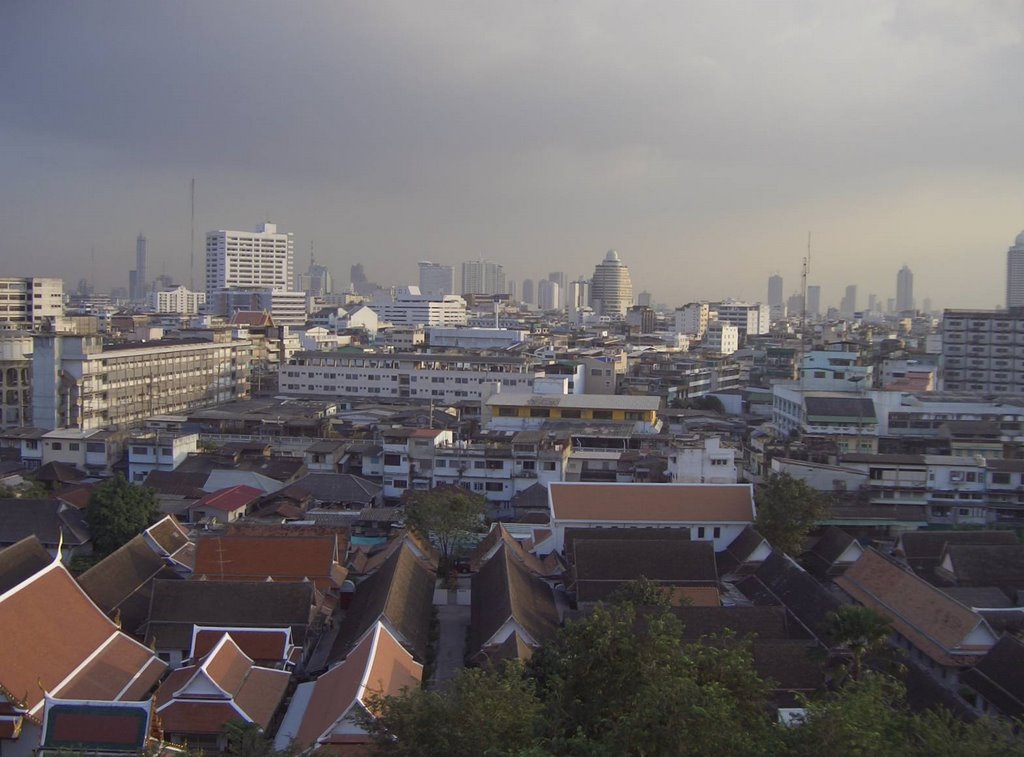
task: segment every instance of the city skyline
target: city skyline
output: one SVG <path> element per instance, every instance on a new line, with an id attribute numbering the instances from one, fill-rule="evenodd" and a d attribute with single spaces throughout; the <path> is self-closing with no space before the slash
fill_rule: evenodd
<path id="1" fill-rule="evenodd" d="M 765 277 L 776 269 L 787 282 L 798 282 L 808 231 L 812 233 L 812 277 L 828 300 L 851 280 L 887 300 L 895 257 L 915 271 L 918 296 L 949 307 L 991 307 L 1003 300 L 1004 250 L 1024 225 L 1024 181 L 1017 135 L 1024 104 L 1007 95 L 1024 60 L 1022 8 L 998 3 L 940 7 L 836 4 L 814 10 L 798 3 L 740 8 L 665 3 L 640 16 L 617 4 L 410 7 L 386 2 L 347 9 L 309 3 L 301 13 L 273 4 L 254 14 L 244 5 L 111 3 L 103 13 L 71 2 L 54 9 L 14 2 L 0 27 L 0 79 L 10 96 L 0 122 L 7 152 L 0 211 L 11 274 L 87 278 L 102 287 L 122 283 L 139 229 L 148 237 L 148 272 L 189 283 L 189 181 L 196 178 L 196 229 L 245 228 L 266 219 L 292 231 L 300 251 L 315 241 L 318 260 L 338 274 L 357 261 L 373 262 L 377 279 L 415 282 L 409 268 L 423 258 L 453 264 L 480 257 L 505 263 L 511 280 L 541 276 L 555 258 L 571 278 L 588 271 L 599 251 L 615 248 L 630 262 L 633 279 L 660 301 L 723 297 L 762 298 Z M 273 34 L 283 53 L 272 57 L 247 42 Z M 46 65 L 38 65 L 38 46 L 47 47 Z M 705 262 L 728 261 L 727 272 Z M 236 28 L 226 39 L 213 30 Z"/>

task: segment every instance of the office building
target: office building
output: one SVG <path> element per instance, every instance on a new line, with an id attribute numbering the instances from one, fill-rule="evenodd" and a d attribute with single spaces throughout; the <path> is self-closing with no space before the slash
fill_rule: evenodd
<path id="1" fill-rule="evenodd" d="M 411 326 L 442 326 L 446 327 L 463 326 L 467 324 L 467 305 L 464 299 L 456 295 L 432 295 L 422 294 L 418 287 L 411 287 L 398 288 L 393 297 L 387 298 L 383 297 L 370 303 L 370 308 L 377 314 L 381 321 L 386 321 L 396 325 Z"/>
<path id="2" fill-rule="evenodd" d="M 548 280 L 558 285 L 560 298 L 556 306 L 559 309 L 564 309 L 566 306 L 566 298 L 568 294 L 568 275 L 564 272 L 552 272 L 548 274 Z"/>
<path id="3" fill-rule="evenodd" d="M 469 261 L 462 263 L 462 294 L 507 294 L 505 273 L 503 267 L 499 264 L 480 260 L 478 261 Z"/>
<path id="4" fill-rule="evenodd" d="M 241 398 L 248 395 L 252 343 L 248 340 L 233 340 L 220 333 L 212 340 L 194 338 L 157 340 L 108 346 L 100 337 L 46 333 L 35 336 L 32 366 L 33 379 L 32 396 L 33 425 L 46 429 L 72 427 L 84 430 L 103 428 L 128 428 L 153 415 L 175 413 Z"/>
<path id="5" fill-rule="evenodd" d="M 818 285 L 807 285 L 807 315 L 813 317 L 817 317 L 821 315 L 821 287 Z"/>
<path id="6" fill-rule="evenodd" d="M 770 276 L 768 281 L 767 304 L 771 307 L 775 307 L 783 305 L 783 277 L 777 273 Z"/>
<path id="7" fill-rule="evenodd" d="M 29 329 L 36 328 L 49 319 L 57 318 L 63 315 L 63 280 L 58 278 L 22 277 L 0 277 L 0 329 Z"/>
<path id="8" fill-rule="evenodd" d="M 148 298 L 149 307 L 156 313 L 194 315 L 199 313 L 201 308 L 206 302 L 206 293 L 192 291 L 180 285 L 169 289 L 157 290 L 148 293 Z"/>
<path id="9" fill-rule="evenodd" d="M 147 240 L 145 236 L 140 233 L 137 238 L 136 243 L 136 262 L 135 269 L 129 272 L 129 295 L 132 301 L 139 302 L 145 301 L 148 291 L 148 283 L 146 273 L 146 256 Z"/>
<path id="10" fill-rule="evenodd" d="M 897 285 L 896 310 L 901 312 L 914 310 L 913 285 L 913 274 L 907 265 L 904 265 L 897 274 Z"/>
<path id="11" fill-rule="evenodd" d="M 717 319 L 721 322 L 730 324 L 738 328 L 740 341 L 749 336 L 767 334 L 770 329 L 770 312 L 767 305 L 760 303 L 750 303 L 733 300 L 728 300 L 710 304 L 710 310 L 717 313 Z"/>
<path id="12" fill-rule="evenodd" d="M 1009 394 L 1024 394 L 1024 371 L 1016 367 L 1022 362 L 1015 357 L 1020 349 L 1017 345 L 1024 342 L 1024 310 L 952 310 L 946 309 L 942 321 L 943 390 L 976 393 Z"/>
<path id="13" fill-rule="evenodd" d="M 561 291 L 558 283 L 548 280 L 540 280 L 538 283 L 538 297 L 537 305 L 540 310 L 558 310 L 561 306 Z"/>
<path id="14" fill-rule="evenodd" d="M 522 295 L 521 300 L 523 304 L 532 305 L 536 304 L 534 289 L 534 283 L 532 279 L 527 279 L 522 282 Z"/>
<path id="15" fill-rule="evenodd" d="M 845 290 L 845 294 L 840 303 L 840 312 L 843 316 L 850 317 L 856 312 L 857 306 L 857 285 L 848 285 Z"/>
<path id="16" fill-rule="evenodd" d="M 441 297 L 454 294 L 455 290 L 454 281 L 454 270 L 453 266 L 426 261 L 420 261 L 419 265 L 419 289 L 424 295 Z"/>
<path id="17" fill-rule="evenodd" d="M 1008 249 L 1007 258 L 1007 284 L 1006 307 L 1019 307 L 1024 306 L 1024 230 L 1016 238 L 1013 246 Z"/>
<path id="18" fill-rule="evenodd" d="M 628 267 L 623 264 L 616 250 L 609 250 L 602 262 L 596 265 L 590 286 L 590 304 L 596 314 L 613 318 L 622 318 L 633 303 L 633 288 Z"/>
<path id="19" fill-rule="evenodd" d="M 213 300 L 216 291 L 231 288 L 270 288 L 286 291 L 291 290 L 294 281 L 293 258 L 293 234 L 278 232 L 276 224 L 266 223 L 258 226 L 255 232 L 224 230 L 208 232 L 206 239 L 206 290 L 208 302 Z"/>

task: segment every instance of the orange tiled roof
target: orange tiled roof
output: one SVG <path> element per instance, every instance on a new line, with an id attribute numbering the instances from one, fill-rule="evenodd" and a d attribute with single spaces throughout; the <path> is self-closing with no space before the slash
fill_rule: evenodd
<path id="1" fill-rule="evenodd" d="M 552 483 L 548 486 L 553 516 L 560 520 L 602 521 L 681 522 L 699 521 L 748 523 L 753 521 L 755 512 L 751 485 L 746 484 L 635 484 Z"/>

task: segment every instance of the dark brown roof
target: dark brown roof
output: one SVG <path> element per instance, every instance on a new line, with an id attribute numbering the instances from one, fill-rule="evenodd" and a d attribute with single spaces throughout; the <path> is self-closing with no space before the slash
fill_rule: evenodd
<path id="1" fill-rule="evenodd" d="M 972 668 L 961 674 L 961 682 L 971 687 L 1007 717 L 1018 718 L 1024 715 L 1024 641 L 1011 635 L 1004 635 L 990 651 Z"/>
<path id="2" fill-rule="evenodd" d="M 612 539 L 578 539 L 574 545 L 573 564 L 577 581 L 630 581 L 645 577 L 651 580 L 672 585 L 715 585 L 718 578 L 712 542 L 656 540 L 633 541 Z"/>
<path id="3" fill-rule="evenodd" d="M 564 530 L 564 547 L 566 555 L 572 555 L 575 541 L 579 539 L 651 540 L 690 541 L 690 529 L 647 527 L 629 528 L 625 527 L 595 528 L 570 527 Z"/>
<path id="4" fill-rule="evenodd" d="M 43 465 L 35 471 L 34 476 L 36 480 L 51 483 L 73 483 L 81 480 L 87 477 L 87 474 L 75 467 L 58 461 L 53 461 Z"/>
<path id="5" fill-rule="evenodd" d="M 336 588 L 344 581 L 346 572 L 337 562 L 337 542 L 333 535 L 306 535 L 295 528 L 292 533 L 271 536 L 225 535 L 208 535 L 197 540 L 194 572 L 196 577 L 205 576 L 212 580 L 251 580 L 300 581 L 308 579 L 314 582 L 321 591 Z"/>
<path id="6" fill-rule="evenodd" d="M 144 486 L 155 490 L 160 494 L 198 499 L 206 494 L 203 488 L 209 475 L 205 472 L 163 471 L 154 470 L 149 473 L 144 482 Z"/>
<path id="7" fill-rule="evenodd" d="M 918 574 L 929 579 L 933 574 L 934 568 L 938 565 L 947 544 L 968 545 L 993 544 L 1018 544 L 1018 539 L 1012 531 L 913 531 L 904 533 L 900 536 L 899 545 L 910 567 Z"/>
<path id="8" fill-rule="evenodd" d="M 404 539 L 400 545 L 378 570 L 358 585 L 347 614 L 340 626 L 338 635 L 329 655 L 331 661 L 339 660 L 379 620 L 385 622 L 388 628 L 413 654 L 418 660 L 425 660 L 429 643 L 429 632 L 435 577 L 415 555 Z"/>
<path id="9" fill-rule="evenodd" d="M 818 689 L 824 682 L 824 670 L 821 661 L 816 655 L 820 648 L 814 641 L 785 639 L 755 639 L 753 643 L 753 654 L 754 668 L 760 677 L 773 682 L 776 690 L 809 692 Z"/>
<path id="10" fill-rule="evenodd" d="M 1024 588 L 1024 544 L 976 545 L 948 544 L 945 553 L 952 562 L 953 574 L 958 585 L 975 587 L 990 586 Z"/>
<path id="11" fill-rule="evenodd" d="M 53 499 L 12 499 L 0 499 L 0 544 L 12 545 L 30 535 L 35 535 L 43 545 L 53 548 L 60 542 L 62 534 L 65 547 L 79 546 L 89 541 L 88 527 L 83 512 L 74 507 Z"/>
<path id="12" fill-rule="evenodd" d="M 150 546 L 141 533 L 78 577 L 79 583 L 92 600 L 109 616 L 119 613 L 122 626 L 128 633 L 133 633 L 147 620 L 152 592 L 152 583 L 155 579 L 180 580 L 178 576 Z"/>
<path id="13" fill-rule="evenodd" d="M 824 576 L 834 569 L 836 563 L 843 554 L 856 540 L 848 533 L 842 529 L 835 526 L 827 526 L 822 531 L 820 535 L 802 557 L 802 561 L 806 567 L 818 576 Z"/>
<path id="14" fill-rule="evenodd" d="M 0 595 L 18 585 L 44 568 L 54 560 L 42 545 L 35 535 L 31 535 L 0 551 Z"/>
<path id="15" fill-rule="evenodd" d="M 512 553 L 508 545 L 503 543 L 495 554 L 472 579 L 472 596 L 469 650 L 474 655 L 483 648 L 506 622 L 512 621 L 532 638 L 533 642 L 539 644 L 550 639 L 558 628 L 559 618 L 552 591 L 547 583 L 533 575 Z"/>
<path id="16" fill-rule="evenodd" d="M 753 635 L 760 639 L 785 639 L 790 637 L 786 608 L 778 606 L 702 607 L 683 606 L 671 609 L 683 626 L 683 638 L 694 640 L 704 636 L 719 634 L 730 631 L 741 637 Z"/>
<path id="17" fill-rule="evenodd" d="M 295 644 L 302 644 L 310 619 L 314 588 L 311 583 L 287 582 L 278 583 L 261 581 L 257 582 L 179 581 L 155 580 L 149 615 L 144 633 L 147 643 L 157 642 L 158 647 L 187 650 L 191 645 L 192 625 L 217 625 L 243 627 L 291 627 Z"/>
<path id="18" fill-rule="evenodd" d="M 767 543 L 763 536 L 751 525 L 747 525 L 725 550 L 717 554 L 718 567 L 720 575 L 725 575 L 734 571 L 749 560 L 753 553 L 761 546 Z"/>

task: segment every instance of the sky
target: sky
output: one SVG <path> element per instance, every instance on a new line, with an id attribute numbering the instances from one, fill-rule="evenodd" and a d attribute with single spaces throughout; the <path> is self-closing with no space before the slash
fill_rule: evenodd
<path id="1" fill-rule="evenodd" d="M 297 271 L 308 265 L 310 246 L 343 286 L 351 264 L 362 261 L 371 280 L 394 284 L 416 283 L 416 261 L 495 260 L 515 279 L 545 277 L 549 270 L 588 275 L 611 247 L 631 269 L 635 289 L 673 306 L 697 299 L 765 299 L 768 275 L 781 272 L 787 295 L 797 291 L 810 234 L 810 283 L 822 285 L 822 303 L 837 304 L 846 284 L 858 283 L 860 296 L 895 297 L 896 271 L 906 263 L 915 273 L 915 297 L 941 307 L 996 307 L 1005 297 L 1005 251 L 1024 226 L 1024 4 L 1018 0 L 691 2 L 607 1 L 245 2 L 3 0 L 0 13 L 0 267 L 8 275 L 62 276 L 72 288 L 83 276 L 99 287 L 126 286 L 139 231 L 149 239 L 149 271 L 190 284 L 190 180 L 196 179 L 196 287 L 202 287 L 204 232 L 218 228 L 250 229 L 267 220 L 295 234 Z"/>

